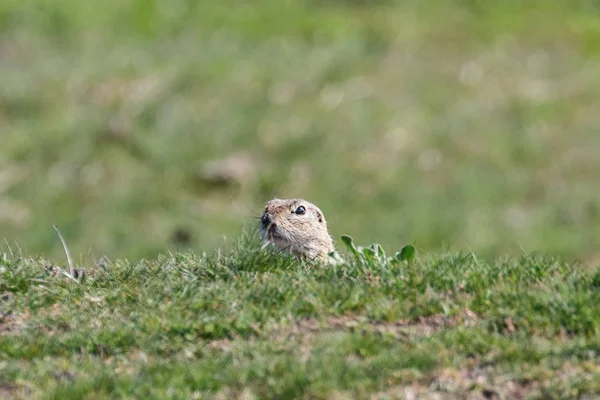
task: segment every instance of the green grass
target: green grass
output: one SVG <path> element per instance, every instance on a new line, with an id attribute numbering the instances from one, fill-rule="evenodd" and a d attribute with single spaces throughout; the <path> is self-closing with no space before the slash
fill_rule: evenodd
<path id="1" fill-rule="evenodd" d="M 600 235 L 600 196 L 596 188 L 600 143 L 597 132 L 600 84 L 600 13 L 596 3 L 588 1 L 428 1 L 358 1 L 260 0 L 244 6 L 232 1 L 113 0 L 91 5 L 74 0 L 7 0 L 0 5 L 0 141 L 0 233 L 9 243 L 21 246 L 26 253 L 58 258 L 62 251 L 51 227 L 58 224 L 78 260 L 87 261 L 106 255 L 112 258 L 151 258 L 170 250 L 209 250 L 232 245 L 222 237 L 235 237 L 271 197 L 304 197 L 323 208 L 335 237 L 349 233 L 362 242 L 378 241 L 390 248 L 410 241 L 429 251 L 471 250 L 492 257 L 536 251 L 594 264 L 600 257 L 595 239 Z M 241 181 L 217 186 L 206 175 L 207 164 L 241 154 L 247 158 L 237 169 Z M 181 229 L 190 233 L 190 242 L 175 244 L 172 236 Z"/>
<path id="2" fill-rule="evenodd" d="M 15 397 L 64 399 L 116 397 L 131 398 L 224 398 L 244 396 L 251 398 L 329 398 L 333 396 L 368 398 L 375 393 L 380 398 L 431 393 L 457 398 L 493 393 L 510 398 L 520 391 L 530 398 L 561 398 L 588 394 L 600 395 L 597 355 L 600 348 L 600 270 L 586 268 L 535 255 L 490 262 L 479 260 L 471 254 L 422 255 L 413 263 L 353 262 L 332 266 L 305 264 L 261 250 L 251 237 L 243 239 L 230 254 L 180 254 L 137 262 L 119 261 L 87 266 L 84 280 L 69 280 L 50 262 L 3 254 L 0 264 L 1 321 L 0 326 L 0 390 Z"/>

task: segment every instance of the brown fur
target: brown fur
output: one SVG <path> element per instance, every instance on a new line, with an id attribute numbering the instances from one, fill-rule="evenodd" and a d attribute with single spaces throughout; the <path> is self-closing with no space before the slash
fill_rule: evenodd
<path id="1" fill-rule="evenodd" d="M 274 199 L 267 202 L 260 222 L 260 232 L 265 242 L 272 244 L 277 248 L 291 253 L 302 258 L 315 259 L 326 261 L 329 253 L 334 251 L 333 241 L 328 232 L 326 221 L 320 209 L 315 205 L 302 199 Z M 297 213 L 298 207 L 302 206 L 305 210 L 304 214 Z"/>

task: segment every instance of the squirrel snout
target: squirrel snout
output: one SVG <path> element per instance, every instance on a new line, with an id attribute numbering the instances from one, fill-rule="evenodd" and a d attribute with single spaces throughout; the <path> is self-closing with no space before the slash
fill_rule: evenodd
<path id="1" fill-rule="evenodd" d="M 272 221 L 270 217 L 267 213 L 264 213 L 261 218 L 261 223 L 263 228 L 267 229 L 268 227 L 272 225 Z"/>

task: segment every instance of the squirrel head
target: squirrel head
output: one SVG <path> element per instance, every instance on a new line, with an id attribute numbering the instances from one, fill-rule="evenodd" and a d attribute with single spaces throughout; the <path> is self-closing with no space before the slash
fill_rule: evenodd
<path id="1" fill-rule="evenodd" d="M 326 221 L 322 212 L 317 206 L 303 199 L 272 199 L 266 203 L 260 222 L 260 231 L 265 242 L 272 244 L 277 248 L 303 258 L 326 260 L 329 253 L 334 251 L 333 242 L 328 232 Z"/>

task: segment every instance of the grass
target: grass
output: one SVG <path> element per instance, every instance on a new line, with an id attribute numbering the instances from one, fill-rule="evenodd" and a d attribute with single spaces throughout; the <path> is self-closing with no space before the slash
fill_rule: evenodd
<path id="1" fill-rule="evenodd" d="M 76 282 L 66 278 L 51 262 L 3 254 L 0 263 L 1 316 L 0 325 L 0 392 L 19 398 L 101 398 L 111 396 L 127 398 L 299 398 L 370 398 L 390 398 L 412 394 L 461 398 L 466 396 L 552 398 L 600 394 L 598 364 L 600 313 L 598 291 L 600 272 L 535 255 L 486 262 L 467 254 L 422 255 L 412 262 L 351 261 L 335 266 L 312 265 L 260 250 L 252 236 L 242 238 L 231 253 L 194 254 L 187 253 L 136 262 L 116 261 L 87 266 L 84 278 Z"/>
<path id="2" fill-rule="evenodd" d="M 168 251 L 228 249 L 239 232 L 271 197 L 304 197 L 323 208 L 335 237 L 348 233 L 361 242 L 380 242 L 387 247 L 413 241 L 425 251 L 466 250 L 467 246 L 481 255 L 496 257 L 537 251 L 593 264 L 600 258 L 594 238 L 600 236 L 600 200 L 596 187 L 600 142 L 597 135 L 600 69 L 596 50 L 600 42 L 598 6 L 588 1 L 506 1 L 493 5 L 483 1 L 355 1 L 261 0 L 247 6 L 222 1 L 120 0 L 89 6 L 75 0 L 6 1 L 0 5 L 1 48 L 0 101 L 0 231 L 13 247 L 15 242 L 29 254 L 42 254 L 53 259 L 63 254 L 51 225 L 59 226 L 79 262 L 107 255 L 112 258 L 153 258 Z M 223 169 L 232 176 L 219 180 Z"/>

